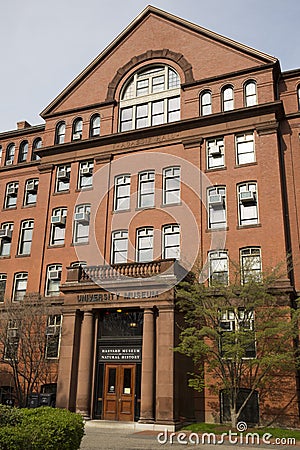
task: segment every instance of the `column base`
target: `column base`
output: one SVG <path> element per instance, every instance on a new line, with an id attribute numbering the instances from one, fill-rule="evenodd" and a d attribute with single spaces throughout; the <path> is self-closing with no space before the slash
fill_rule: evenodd
<path id="1" fill-rule="evenodd" d="M 151 424 L 155 422 L 154 418 L 147 418 L 141 417 L 138 421 L 138 423 L 142 423 L 144 424 L 149 423 Z"/>
<path id="2" fill-rule="evenodd" d="M 85 421 L 87 421 L 91 420 L 91 419 L 90 415 L 88 411 L 84 411 L 77 409 L 76 408 L 76 413 L 81 415 Z"/>

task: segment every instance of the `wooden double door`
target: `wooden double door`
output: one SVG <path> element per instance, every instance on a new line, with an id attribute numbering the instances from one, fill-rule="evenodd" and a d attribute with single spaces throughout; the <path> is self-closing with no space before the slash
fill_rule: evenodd
<path id="1" fill-rule="evenodd" d="M 134 421 L 135 392 L 135 380 L 136 364 L 105 364 L 104 377 L 103 408 L 103 420 L 130 421 Z"/>

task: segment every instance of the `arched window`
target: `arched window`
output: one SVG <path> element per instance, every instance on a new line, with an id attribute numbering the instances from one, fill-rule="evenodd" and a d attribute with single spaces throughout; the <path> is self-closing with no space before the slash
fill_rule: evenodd
<path id="1" fill-rule="evenodd" d="M 34 161 L 35 160 L 39 160 L 40 158 L 35 152 L 35 150 L 40 149 L 42 146 L 42 139 L 38 137 L 34 140 L 32 148 L 32 158 L 30 158 Z"/>
<path id="2" fill-rule="evenodd" d="M 15 145 L 16 144 L 12 143 L 8 145 L 6 150 L 5 165 L 9 165 L 13 164 L 14 160 L 15 150 Z"/>
<path id="3" fill-rule="evenodd" d="M 234 108 L 234 96 L 233 87 L 231 86 L 225 86 L 222 90 L 222 111 L 226 111 L 233 110 Z"/>
<path id="4" fill-rule="evenodd" d="M 257 99 L 256 82 L 252 80 L 245 83 L 244 88 L 244 102 L 246 107 L 252 106 L 257 104 Z"/>
<path id="5" fill-rule="evenodd" d="M 55 142 L 55 144 L 63 144 L 65 139 L 65 128 L 66 130 L 65 122 L 59 122 L 56 127 Z"/>
<path id="6" fill-rule="evenodd" d="M 129 80 L 124 87 L 121 93 L 120 108 L 120 120 L 119 131 L 125 131 L 163 124 L 176 121 L 180 119 L 180 78 L 176 71 L 170 67 L 165 65 L 153 65 L 136 72 Z"/>
<path id="7" fill-rule="evenodd" d="M 92 116 L 90 120 L 90 137 L 100 136 L 100 115 L 98 114 L 96 114 Z"/>
<path id="8" fill-rule="evenodd" d="M 19 151 L 18 162 L 26 162 L 28 153 L 28 141 L 23 141 L 20 145 Z"/>
<path id="9" fill-rule="evenodd" d="M 82 139 L 82 136 L 83 122 L 81 118 L 76 118 L 73 123 L 72 134 L 72 140 L 78 140 Z"/>
<path id="10" fill-rule="evenodd" d="M 298 110 L 300 110 L 300 86 L 299 84 L 297 90 L 298 104 Z"/>
<path id="11" fill-rule="evenodd" d="M 212 101 L 211 92 L 208 90 L 204 90 L 200 95 L 200 115 L 203 116 L 207 115 L 212 114 Z"/>

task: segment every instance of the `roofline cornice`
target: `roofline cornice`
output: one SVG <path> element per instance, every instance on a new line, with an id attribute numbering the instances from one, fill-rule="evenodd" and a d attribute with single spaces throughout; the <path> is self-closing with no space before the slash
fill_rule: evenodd
<path id="1" fill-rule="evenodd" d="M 4 139 L 13 137 L 14 136 L 18 137 L 24 135 L 33 134 L 37 132 L 44 131 L 45 129 L 45 124 L 39 124 L 41 125 L 37 125 L 24 128 L 20 129 L 11 130 L 3 132 L 0 132 L 0 139 Z"/>

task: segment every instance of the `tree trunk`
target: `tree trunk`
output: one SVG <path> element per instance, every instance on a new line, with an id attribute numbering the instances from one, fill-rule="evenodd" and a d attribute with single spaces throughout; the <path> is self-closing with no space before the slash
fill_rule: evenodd
<path id="1" fill-rule="evenodd" d="M 236 410 L 235 408 L 231 408 L 230 410 L 231 422 L 232 429 L 235 429 L 237 424 L 238 414 L 237 415 Z"/>

